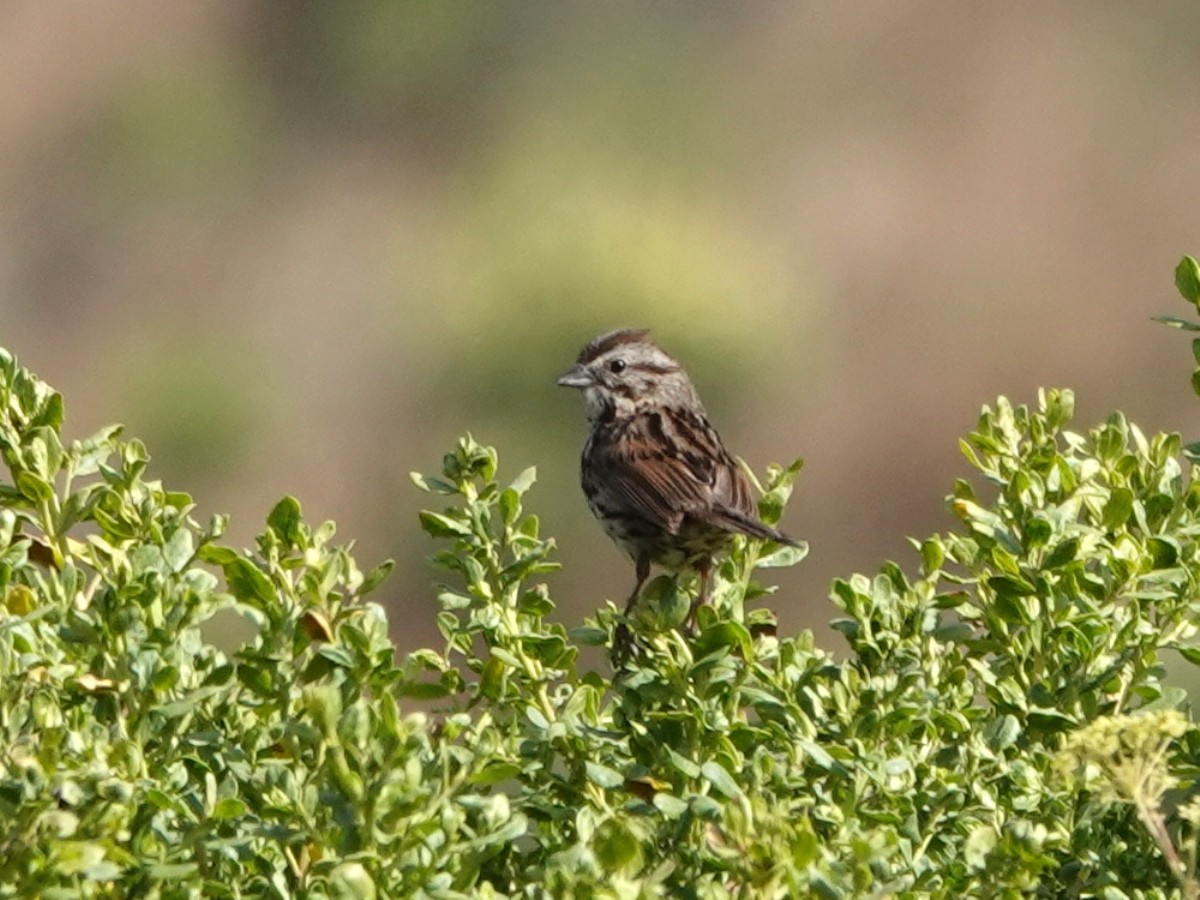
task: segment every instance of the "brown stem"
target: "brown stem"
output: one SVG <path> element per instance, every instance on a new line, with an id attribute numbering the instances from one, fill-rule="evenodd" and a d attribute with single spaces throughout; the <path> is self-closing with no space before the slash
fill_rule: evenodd
<path id="1" fill-rule="evenodd" d="M 1172 872 L 1180 886 L 1186 900 L 1200 900 L 1200 886 L 1195 879 L 1191 877 L 1186 867 L 1180 858 L 1167 830 L 1164 817 L 1157 807 L 1151 808 L 1139 803 L 1136 808 L 1139 817 L 1158 846 Z"/>

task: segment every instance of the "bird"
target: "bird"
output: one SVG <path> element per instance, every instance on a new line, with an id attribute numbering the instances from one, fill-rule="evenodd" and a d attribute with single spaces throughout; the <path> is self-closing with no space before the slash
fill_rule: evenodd
<path id="1" fill-rule="evenodd" d="M 635 584 L 623 610 L 627 616 L 633 608 L 654 564 L 673 571 L 692 569 L 700 575 L 700 591 L 689 607 L 684 629 L 693 631 L 699 606 L 707 603 L 714 556 L 729 547 L 735 534 L 796 547 L 797 541 L 759 519 L 748 479 L 713 426 L 686 370 L 653 341 L 647 329 L 624 328 L 599 335 L 584 346 L 573 367 L 556 380 L 559 386 L 582 390 L 590 429 L 581 456 L 581 483 L 589 508 L 607 534 L 635 563 Z"/>

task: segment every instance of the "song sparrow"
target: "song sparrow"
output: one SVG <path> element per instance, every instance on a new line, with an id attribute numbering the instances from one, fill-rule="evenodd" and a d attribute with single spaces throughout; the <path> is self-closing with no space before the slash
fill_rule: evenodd
<path id="1" fill-rule="evenodd" d="M 626 329 L 600 335 L 582 349 L 575 366 L 558 379 L 557 385 L 583 389 L 591 429 L 581 457 L 581 481 L 589 507 L 609 536 L 635 561 L 636 583 L 624 610 L 631 610 L 654 563 L 673 570 L 693 568 L 700 574 L 701 588 L 689 611 L 687 624 L 692 627 L 698 607 L 707 601 L 713 555 L 727 547 L 735 533 L 795 546 L 793 539 L 759 520 L 748 480 L 727 450 L 710 422 L 686 371 L 651 340 L 646 330 Z"/>

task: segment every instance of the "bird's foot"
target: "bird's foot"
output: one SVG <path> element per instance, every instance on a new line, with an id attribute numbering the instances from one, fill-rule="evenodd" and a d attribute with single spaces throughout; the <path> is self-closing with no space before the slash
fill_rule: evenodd
<path id="1" fill-rule="evenodd" d="M 613 639 L 610 654 L 610 660 L 615 669 L 619 669 L 629 660 L 635 645 L 632 631 L 626 622 L 621 621 L 613 631 Z"/>

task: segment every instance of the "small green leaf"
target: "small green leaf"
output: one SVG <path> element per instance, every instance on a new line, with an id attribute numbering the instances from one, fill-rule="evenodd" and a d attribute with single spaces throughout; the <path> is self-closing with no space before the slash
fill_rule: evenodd
<path id="1" fill-rule="evenodd" d="M 329 875 L 329 900 L 374 900 L 378 895 L 377 887 L 366 867 L 354 860 L 339 863 Z"/>
<path id="2" fill-rule="evenodd" d="M 717 790 L 728 798 L 735 799 L 742 796 L 742 791 L 728 771 L 716 761 L 708 761 L 701 766 L 701 773 Z"/>
<path id="3" fill-rule="evenodd" d="M 224 566 L 224 572 L 230 592 L 239 599 L 245 601 L 256 600 L 273 605 L 278 602 L 278 596 L 274 586 L 266 575 L 250 560 L 242 557 L 238 557 Z"/>
<path id="4" fill-rule="evenodd" d="M 518 496 L 523 495 L 536 482 L 536 467 L 531 466 L 522 471 L 508 488 L 515 491 Z"/>
<path id="5" fill-rule="evenodd" d="M 672 748 L 667 746 L 667 754 L 673 766 L 682 774 L 686 777 L 693 779 L 699 777 L 701 773 L 700 766 L 683 756 Z"/>
<path id="6" fill-rule="evenodd" d="M 227 546 L 210 542 L 202 545 L 197 552 L 197 556 L 201 561 L 224 568 L 239 559 L 239 555 L 236 550 Z"/>
<path id="7" fill-rule="evenodd" d="M 1079 546 L 1079 538 L 1070 538 L 1057 545 L 1046 558 L 1043 564 L 1044 569 L 1056 569 L 1068 564 L 1075 559 Z"/>
<path id="8" fill-rule="evenodd" d="M 47 483 L 52 483 L 62 466 L 64 455 L 60 439 L 57 431 L 48 427 L 33 428 L 28 434 L 26 454 L 31 470 Z"/>
<path id="9" fill-rule="evenodd" d="M 586 646 L 603 646 L 607 641 L 610 633 L 605 629 L 593 626 L 581 626 L 570 629 L 569 634 L 573 641 Z"/>
<path id="10" fill-rule="evenodd" d="M 177 573 L 182 572 L 190 562 L 194 554 L 194 542 L 192 532 L 187 527 L 179 527 L 163 546 L 162 555 L 170 571 Z"/>
<path id="11" fill-rule="evenodd" d="M 179 670 L 176 667 L 168 665 L 163 667 L 156 671 L 151 679 L 150 685 L 156 691 L 162 693 L 172 689 L 178 682 L 180 678 Z"/>
<path id="12" fill-rule="evenodd" d="M 1073 391 L 1066 389 L 1049 391 L 1045 407 L 1048 426 L 1055 430 L 1061 429 L 1073 419 L 1075 407 L 1075 397 Z"/>
<path id="13" fill-rule="evenodd" d="M 501 698 L 506 674 L 508 667 L 504 661 L 494 654 L 483 666 L 479 684 L 479 693 L 484 697 L 496 701 Z"/>
<path id="14" fill-rule="evenodd" d="M 822 769 L 829 770 L 840 768 L 837 762 L 828 752 L 813 741 L 805 738 L 797 738 L 796 743 L 807 755 L 810 762 Z"/>
<path id="15" fill-rule="evenodd" d="M 524 614 L 542 618 L 554 610 L 555 604 L 549 597 L 541 585 L 535 588 L 523 591 L 518 602 L 518 609 Z"/>
<path id="16" fill-rule="evenodd" d="M 1011 714 L 1006 714 L 989 725 L 985 733 L 985 739 L 993 750 L 999 751 L 1013 745 L 1021 734 L 1021 728 L 1019 720 Z"/>
<path id="17" fill-rule="evenodd" d="M 1183 298 L 1194 305 L 1200 306 L 1200 266 L 1194 258 L 1185 255 L 1177 266 L 1175 272 L 1175 285 Z"/>
<path id="18" fill-rule="evenodd" d="M 521 770 L 519 766 L 508 762 L 493 761 L 488 764 L 471 778 L 471 783 L 482 785 L 492 785 L 506 782 L 520 774 Z"/>
<path id="19" fill-rule="evenodd" d="M 61 428 L 64 415 L 64 409 L 62 397 L 58 392 L 51 391 L 41 407 L 31 420 L 30 425 L 34 427 L 45 427 L 58 432 Z"/>
<path id="20" fill-rule="evenodd" d="M 633 872 L 640 870 L 643 864 L 642 847 L 637 837 L 623 824 L 616 820 L 610 819 L 600 825 L 593 839 L 593 847 L 597 860 L 605 871 L 616 872 L 627 870 Z"/>
<path id="21" fill-rule="evenodd" d="M 755 565 L 759 568 L 771 568 L 792 566 L 798 563 L 808 555 L 809 549 L 807 542 L 800 541 L 797 546 L 782 545 L 770 553 L 760 558 Z"/>
<path id="22" fill-rule="evenodd" d="M 717 622 L 704 630 L 696 640 L 696 653 L 702 657 L 725 648 L 735 648 L 745 657 L 750 657 L 753 652 L 753 640 L 748 630 L 739 623 L 727 620 Z"/>
<path id="23" fill-rule="evenodd" d="M 300 544 L 302 537 L 302 516 L 300 504 L 294 497 L 286 496 L 279 500 L 268 516 L 267 523 L 269 527 L 285 545 L 296 546 Z"/>
<path id="24" fill-rule="evenodd" d="M 235 797 L 226 797 L 218 802 L 214 808 L 212 814 L 212 818 L 219 821 L 237 818 L 243 815 L 247 812 L 246 804 L 241 800 Z"/>
<path id="25" fill-rule="evenodd" d="M 1151 555 L 1155 569 L 1165 569 L 1175 567 L 1180 559 L 1181 547 L 1177 540 L 1169 536 L 1164 535 L 1151 537 L 1146 541 L 1146 545 Z"/>
<path id="26" fill-rule="evenodd" d="M 1009 575 L 998 575 L 987 578 L 987 583 L 998 595 L 1021 596 L 1028 596 L 1036 594 L 1036 587 L 1024 579 Z"/>
<path id="27" fill-rule="evenodd" d="M 636 626 L 639 631 L 657 633 L 676 627 L 684 621 L 691 604 L 691 597 L 681 589 L 675 577 L 665 574 L 654 577 L 643 589 L 633 614 Z"/>
<path id="28" fill-rule="evenodd" d="M 1036 516 L 1026 522 L 1024 532 L 1024 542 L 1027 549 L 1034 549 L 1045 546 L 1053 534 L 1053 527 L 1048 520 L 1040 516 Z"/>
<path id="29" fill-rule="evenodd" d="M 437 596 L 437 601 L 441 609 L 449 611 L 455 611 L 463 609 L 467 609 L 476 604 L 477 601 L 473 598 L 453 591 L 442 591 Z"/>
<path id="30" fill-rule="evenodd" d="M 1195 332 L 1200 332 L 1200 324 L 1177 316 L 1152 316 L 1152 320 L 1180 330 Z"/>
<path id="31" fill-rule="evenodd" d="M 372 569 L 364 578 L 362 583 L 359 587 L 357 593 L 361 596 L 365 595 L 376 589 L 392 572 L 395 566 L 395 561 L 392 559 L 387 559 Z"/>
<path id="32" fill-rule="evenodd" d="M 529 722 L 535 726 L 539 731 L 546 731 L 549 727 L 549 723 L 542 711 L 535 706 L 530 705 L 525 707 L 525 715 Z"/>
<path id="33" fill-rule="evenodd" d="M 1128 520 L 1133 509 L 1134 499 L 1132 492 L 1128 488 L 1118 487 L 1113 490 L 1108 501 L 1104 505 L 1101 516 L 1102 527 L 1109 531 L 1116 531 L 1122 528 Z"/>
<path id="34" fill-rule="evenodd" d="M 447 495 L 458 493 L 457 489 L 451 484 L 435 477 L 423 475 L 417 472 L 410 472 L 409 476 L 414 485 L 423 491 Z"/>
<path id="35" fill-rule="evenodd" d="M 318 656 L 327 660 L 334 665 L 344 669 L 353 669 L 355 666 L 355 659 L 348 650 L 341 646 L 334 644 L 325 643 L 318 647 L 317 652 Z"/>
<path id="36" fill-rule="evenodd" d="M 4 605 L 8 612 L 17 616 L 23 616 L 28 614 L 36 608 L 36 594 L 26 585 L 17 584 L 8 586 L 4 594 Z"/>
<path id="37" fill-rule="evenodd" d="M 942 568 L 945 558 L 945 550 L 941 541 L 935 538 L 923 542 L 920 547 L 923 569 L 926 574 L 936 572 Z"/>
<path id="38" fill-rule="evenodd" d="M 986 871 L 988 867 L 988 856 L 996 845 L 998 839 L 995 830 L 989 825 L 977 825 L 969 834 L 963 848 L 963 860 L 971 870 L 978 872 Z"/>
<path id="39" fill-rule="evenodd" d="M 427 511 L 420 511 L 419 518 L 423 529 L 431 536 L 441 538 L 467 537 L 472 534 L 471 528 L 466 524 L 449 516 Z"/>
<path id="40" fill-rule="evenodd" d="M 1078 724 L 1076 719 L 1060 710 L 1046 707 L 1031 706 L 1029 710 L 1030 720 L 1038 720 L 1038 724 L 1044 727 L 1053 727 L 1057 729 L 1067 726 Z"/>
<path id="41" fill-rule="evenodd" d="M 1200 665 L 1200 647 L 1192 646 L 1181 646 L 1176 648 L 1182 657 L 1189 662 L 1196 665 Z"/>
<path id="42" fill-rule="evenodd" d="M 792 841 L 791 854 L 791 862 L 798 872 L 804 870 L 819 858 L 822 845 L 809 820 L 805 817 L 796 822 L 796 834 Z M 828 897 L 830 892 L 821 890 L 817 885 L 814 878 L 814 896 L 823 897 Z"/>
<path id="43" fill-rule="evenodd" d="M 667 793 L 660 792 L 653 795 L 652 803 L 667 819 L 672 820 L 678 819 L 688 811 L 689 805 L 686 801 Z"/>
<path id="44" fill-rule="evenodd" d="M 312 684 L 302 690 L 302 696 L 306 709 L 324 737 L 331 742 L 337 742 L 337 725 L 342 715 L 343 707 L 341 695 L 336 686 L 328 684 Z"/>
<path id="45" fill-rule="evenodd" d="M 1030 618 L 1024 606 L 1013 593 L 997 593 L 993 606 L 994 610 L 1001 620 L 1015 624 L 1027 624 Z"/>
<path id="46" fill-rule="evenodd" d="M 33 472 L 26 470 L 22 470 L 15 473 L 15 484 L 22 495 L 29 500 L 35 502 L 41 502 L 49 499 L 53 494 L 52 486 Z"/>
<path id="47" fill-rule="evenodd" d="M 624 783 L 624 777 L 617 771 L 607 766 L 598 763 L 587 761 L 585 765 L 586 774 L 590 781 L 605 789 L 615 789 L 621 787 Z"/>
<path id="48" fill-rule="evenodd" d="M 521 510 L 519 493 L 511 487 L 501 492 L 498 501 L 498 507 L 500 511 L 502 519 L 506 525 L 512 525 L 515 521 Z"/>

